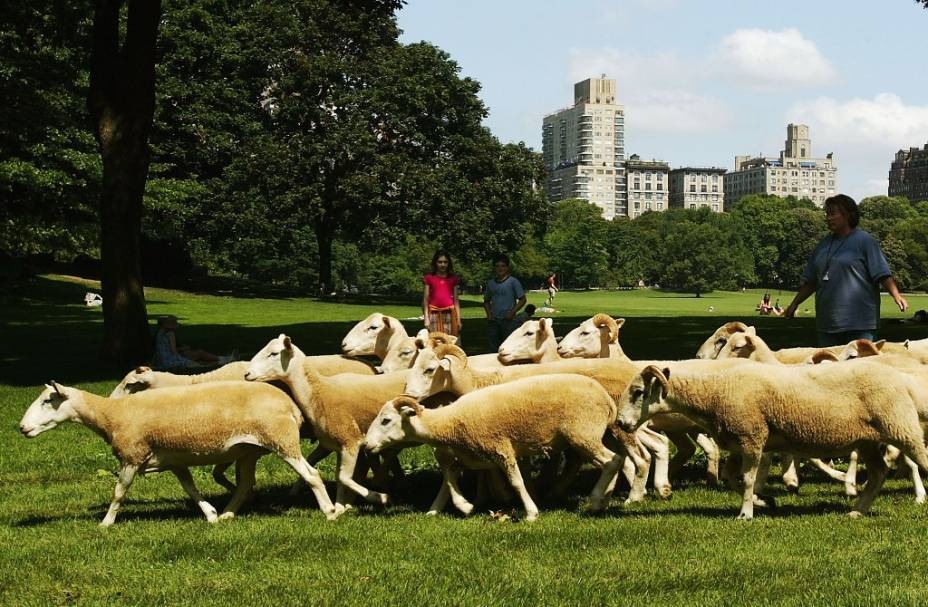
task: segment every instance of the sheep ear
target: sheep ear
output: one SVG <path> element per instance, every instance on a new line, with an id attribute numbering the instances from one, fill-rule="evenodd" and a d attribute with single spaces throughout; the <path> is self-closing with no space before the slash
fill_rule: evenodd
<path id="1" fill-rule="evenodd" d="M 541 318 L 539 321 L 539 327 L 543 333 L 552 332 L 553 324 L 552 319 L 548 318 Z"/>
<path id="2" fill-rule="evenodd" d="M 293 345 L 292 342 L 291 338 L 289 336 L 283 335 L 283 345 L 286 350 L 292 350 Z"/>
<path id="3" fill-rule="evenodd" d="M 391 321 L 390 317 L 384 315 L 382 318 L 385 327 L 389 328 L 391 325 Z"/>
<path id="4" fill-rule="evenodd" d="M 383 374 L 383 371 L 381 366 L 375 366 L 373 367 L 376 374 Z"/>
<path id="5" fill-rule="evenodd" d="M 416 334 L 415 343 L 416 348 L 420 350 L 426 348 L 428 344 L 429 338 L 429 331 L 426 329 L 422 329 Z"/>
<path id="6" fill-rule="evenodd" d="M 910 350 L 910 340 L 908 339 L 907 338 L 903 344 L 904 348 L 908 350 L 909 348 Z"/>
<path id="7" fill-rule="evenodd" d="M 873 345 L 876 349 L 877 351 L 881 351 L 885 345 L 886 341 L 885 339 L 882 339 L 878 341 L 873 343 Z"/>
<path id="8" fill-rule="evenodd" d="M 756 336 L 756 327 L 752 326 L 747 326 L 744 332 L 747 336 L 748 335 Z"/>
<path id="9" fill-rule="evenodd" d="M 145 373 L 151 370 L 150 367 L 144 366 L 138 366 L 135 370 L 135 374 L 140 374 Z"/>
<path id="10" fill-rule="evenodd" d="M 445 357 L 441 359 L 440 359 L 438 363 L 441 368 L 446 371 L 450 371 L 451 369 L 451 362 L 449 357 Z"/>
<path id="11" fill-rule="evenodd" d="M 618 318 L 614 320 L 616 321 L 617 328 L 621 328 L 624 324 L 627 321 L 623 318 Z"/>
<path id="12" fill-rule="evenodd" d="M 61 392 L 59 384 L 54 380 L 51 380 L 50 383 L 49 387 L 55 390 L 56 393 L 62 396 L 63 396 L 63 393 Z"/>
<path id="13" fill-rule="evenodd" d="M 448 335 L 448 343 L 453 344 L 451 345 L 456 345 L 458 341 L 458 337 L 453 335 Z"/>

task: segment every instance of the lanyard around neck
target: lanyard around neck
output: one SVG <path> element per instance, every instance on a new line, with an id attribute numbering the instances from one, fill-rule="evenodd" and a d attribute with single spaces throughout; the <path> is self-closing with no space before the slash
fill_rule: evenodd
<path id="1" fill-rule="evenodd" d="M 849 233 L 841 242 L 837 247 L 833 254 L 831 251 L 834 240 L 835 237 L 833 235 L 829 243 L 828 250 L 826 253 L 826 258 L 824 270 L 824 274 L 827 275 L 832 260 L 838 253 L 847 241 L 850 235 Z"/>

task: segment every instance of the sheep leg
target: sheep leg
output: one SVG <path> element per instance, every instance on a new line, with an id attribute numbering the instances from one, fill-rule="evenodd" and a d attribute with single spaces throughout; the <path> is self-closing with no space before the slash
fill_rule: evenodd
<path id="1" fill-rule="evenodd" d="M 695 447 L 690 440 L 686 432 L 665 432 L 670 441 L 674 444 L 676 451 L 669 463 L 669 468 L 668 473 L 671 478 L 675 478 L 695 453 L 696 451 Z"/>
<path id="2" fill-rule="evenodd" d="M 332 452 L 331 450 L 318 444 L 306 460 L 309 465 L 314 468 L 318 463 Z M 289 493 L 290 496 L 296 496 L 300 494 L 305 484 L 302 478 L 298 478 L 291 486 Z"/>
<path id="3" fill-rule="evenodd" d="M 856 482 L 858 462 L 858 452 L 855 450 L 850 453 L 848 463 L 848 467 L 845 476 L 845 494 L 850 497 L 857 496 L 857 482 Z"/>
<path id="4" fill-rule="evenodd" d="M 205 500 L 196 487 L 188 467 L 177 467 L 171 469 L 188 495 L 193 499 L 206 517 L 208 522 L 213 523 L 217 521 L 218 517 L 216 509 L 209 502 Z"/>
<path id="5" fill-rule="evenodd" d="M 537 519 L 539 511 L 527 490 L 516 458 L 512 454 L 505 456 L 502 464 L 502 468 L 508 479 L 511 485 L 521 499 L 526 513 L 526 521 L 531 522 Z"/>
<path id="6" fill-rule="evenodd" d="M 761 456 L 756 475 L 754 485 L 754 495 L 753 499 L 754 505 L 764 507 L 768 506 L 768 501 L 774 506 L 772 496 L 765 499 L 760 497 L 766 485 L 770 467 L 772 462 L 772 454 L 766 453 Z"/>
<path id="7" fill-rule="evenodd" d="M 355 481 L 353 476 L 358 456 L 358 446 L 341 449 L 338 455 L 338 492 L 341 496 L 336 498 L 336 507 L 343 511 L 350 502 L 346 499 L 348 490 L 360 496 L 368 502 L 385 505 L 390 501 L 386 494 L 370 490 Z"/>
<path id="8" fill-rule="evenodd" d="M 821 459 L 815 458 L 808 459 L 808 461 L 821 471 L 825 473 L 830 478 L 839 482 L 844 482 L 846 477 L 844 472 L 841 471 L 834 468 Z"/>
<path id="9" fill-rule="evenodd" d="M 460 467 L 456 462 L 452 462 L 443 472 L 445 483 L 454 505 L 465 516 L 473 513 L 474 507 L 464 496 L 459 486 L 458 481 L 460 473 Z"/>
<path id="10" fill-rule="evenodd" d="M 235 491 L 236 487 L 236 484 L 234 484 L 225 477 L 226 470 L 230 467 L 231 463 L 230 462 L 215 465 L 212 470 L 212 476 L 215 482 L 231 492 Z M 236 469 L 236 478 L 239 479 L 239 473 L 238 467 Z M 236 467 L 238 464 L 236 461 Z"/>
<path id="11" fill-rule="evenodd" d="M 634 479 L 630 482 L 631 488 L 625 503 L 640 501 L 644 498 L 646 492 L 646 485 L 647 477 L 650 471 L 651 456 L 649 452 L 639 445 L 638 449 L 629 449 L 627 455 L 631 459 L 634 466 L 635 474 Z"/>
<path id="12" fill-rule="evenodd" d="M 447 504 L 447 499 L 451 497 L 456 508 L 466 515 L 470 514 L 475 507 L 465 499 L 458 485 L 460 473 L 460 467 L 455 457 L 439 447 L 435 452 L 435 457 L 442 471 L 443 477 L 441 487 L 427 514 L 434 515 L 444 510 Z"/>
<path id="13" fill-rule="evenodd" d="M 867 482 L 853 506 L 849 514 L 853 518 L 859 518 L 867 513 L 884 482 L 888 471 L 877 444 L 870 443 L 859 447 L 857 451 L 863 459 L 867 469 Z"/>
<path id="14" fill-rule="evenodd" d="M 320 509 L 326 516 L 330 520 L 334 519 L 337 515 L 334 507 L 330 499 L 321 476 L 316 469 L 307 462 L 300 454 L 296 456 L 283 456 L 284 461 L 290 465 L 299 475 L 311 489 L 315 496 Z"/>
<path id="15" fill-rule="evenodd" d="M 592 459 L 597 466 L 602 468 L 602 472 L 590 495 L 591 503 L 590 509 L 593 511 L 603 511 L 607 505 L 606 492 L 611 482 L 617 475 L 619 469 L 622 464 L 623 457 L 611 451 L 604 446 L 598 445 L 598 451 L 593 453 Z"/>
<path id="16" fill-rule="evenodd" d="M 742 520 L 752 520 L 755 494 L 754 488 L 761 457 L 761 452 L 745 451 L 741 455 L 741 473 L 743 485 L 743 494 L 742 506 L 737 519 Z"/>
<path id="17" fill-rule="evenodd" d="M 782 477 L 783 482 L 787 490 L 793 492 L 798 492 L 799 488 L 798 466 L 795 458 L 792 454 L 786 453 L 782 455 L 782 460 L 781 465 L 784 470 Z"/>
<path id="18" fill-rule="evenodd" d="M 102 527 L 110 527 L 114 522 L 122 500 L 130 487 L 138 470 L 138 466 L 126 464 L 120 470 L 114 490 L 114 495 L 106 515 L 100 525 Z"/>
<path id="19" fill-rule="evenodd" d="M 653 455 L 654 469 L 654 475 L 653 482 L 655 491 L 662 498 L 669 498 L 672 493 L 669 477 L 669 449 L 670 439 L 646 426 L 642 426 L 637 433 L 639 439 L 646 448 L 650 450 Z"/>
<path id="20" fill-rule="evenodd" d="M 703 450 L 707 459 L 707 480 L 711 486 L 718 486 L 719 482 L 719 474 L 720 452 L 718 445 L 712 438 L 705 434 L 699 433 L 696 437 L 696 442 Z"/>
<path id="21" fill-rule="evenodd" d="M 219 517 L 220 520 L 230 519 L 234 517 L 238 510 L 250 495 L 255 483 L 255 468 L 258 457 L 250 457 L 246 458 L 242 458 L 236 461 L 236 467 L 238 482 L 237 487 L 230 500 Z"/>
<path id="22" fill-rule="evenodd" d="M 910 473 L 916 498 L 915 500 L 918 505 L 926 502 L 926 491 L 922 481 L 918 465 L 913 460 L 907 456 L 903 456 L 905 465 L 909 468 Z"/>

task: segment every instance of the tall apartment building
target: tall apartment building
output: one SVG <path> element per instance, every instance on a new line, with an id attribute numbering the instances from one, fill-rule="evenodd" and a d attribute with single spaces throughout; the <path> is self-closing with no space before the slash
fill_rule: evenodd
<path id="1" fill-rule="evenodd" d="M 895 158 L 891 165 L 889 176 L 888 196 L 903 196 L 912 201 L 928 200 L 928 142 L 923 149 L 912 147 L 908 151 L 900 150 L 896 153 Z"/>
<path id="2" fill-rule="evenodd" d="M 624 107 L 616 103 L 616 81 L 603 78 L 590 78 L 574 85 L 574 105 L 544 117 L 542 138 L 544 163 L 547 169 L 546 192 L 549 201 L 555 201 L 570 198 L 579 198 L 587 200 L 601 208 L 605 218 L 610 219 L 628 214 L 626 194 L 624 132 Z"/>
<path id="3" fill-rule="evenodd" d="M 788 124 L 787 137 L 784 150 L 780 152 L 779 158 L 764 157 L 736 156 L 734 170 L 725 176 L 725 209 L 729 210 L 743 196 L 751 194 L 769 194 L 785 197 L 808 198 L 821 208 L 827 197 L 834 195 L 837 190 L 837 170 L 832 152 L 821 158 L 812 158 L 812 148 L 808 125 Z"/>
<path id="4" fill-rule="evenodd" d="M 715 212 L 722 212 L 725 208 L 725 179 L 726 169 L 714 167 L 683 167 L 670 171 L 670 206 L 674 208 L 696 209 L 706 207 Z"/>
<path id="5" fill-rule="evenodd" d="M 669 208 L 669 190 L 670 186 L 669 173 L 669 166 L 666 162 L 654 160 L 648 161 L 642 161 L 638 155 L 631 155 L 626 163 L 628 215 L 633 218 L 646 211 L 663 211 Z"/>

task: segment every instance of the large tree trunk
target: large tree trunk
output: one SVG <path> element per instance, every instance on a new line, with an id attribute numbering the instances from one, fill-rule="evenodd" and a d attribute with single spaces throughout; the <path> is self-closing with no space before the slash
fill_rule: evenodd
<path id="1" fill-rule="evenodd" d="M 157 33 L 161 15 L 161 0 L 130 0 L 123 44 L 120 48 L 120 14 L 126 0 L 97 0 L 95 9 L 89 97 L 88 101 L 103 162 L 103 178 L 100 210 L 103 271 L 102 284 L 104 322 L 103 357 L 117 362 L 133 364 L 147 359 L 152 351 L 141 274 L 139 241 L 144 190 L 150 161 L 148 141 L 155 105 L 154 86 Z"/>
<path id="2" fill-rule="evenodd" d="M 315 227 L 318 248 L 319 260 L 319 283 L 320 295 L 327 295 L 333 291 L 332 264 L 332 245 L 334 238 L 334 230 L 331 225 L 332 221 L 326 221 L 324 217 L 316 222 Z"/>

